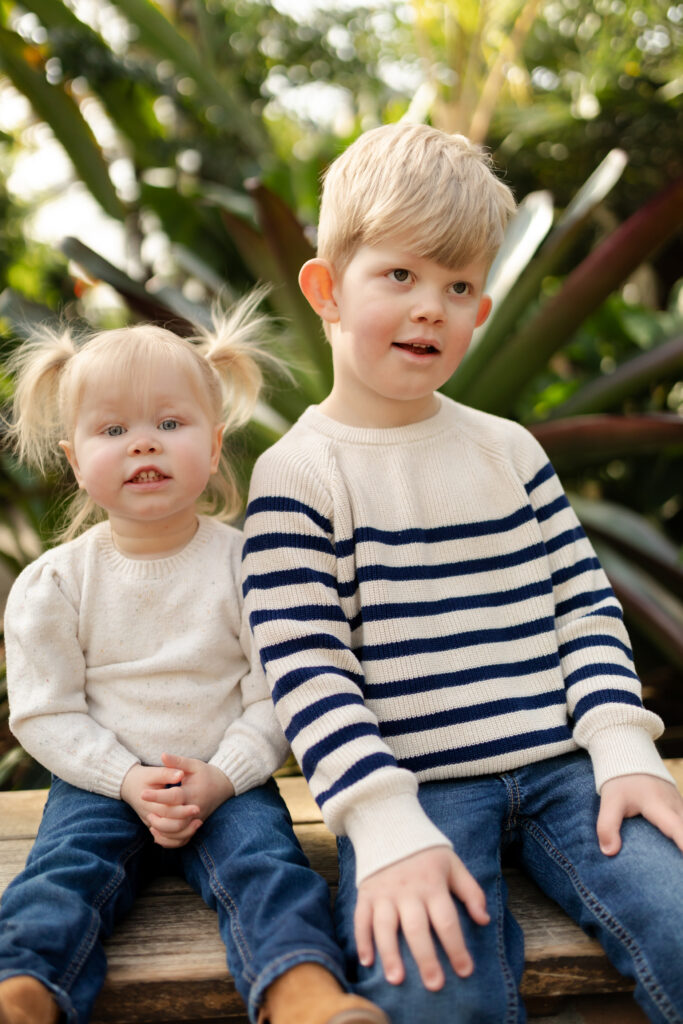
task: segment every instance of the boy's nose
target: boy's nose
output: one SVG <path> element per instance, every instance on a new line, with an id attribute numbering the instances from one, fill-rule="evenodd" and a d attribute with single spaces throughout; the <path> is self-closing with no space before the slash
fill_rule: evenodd
<path id="1" fill-rule="evenodd" d="M 412 316 L 413 321 L 417 323 L 440 323 L 444 318 L 444 308 L 443 301 L 440 295 L 426 292 L 417 297 L 413 305 Z"/>

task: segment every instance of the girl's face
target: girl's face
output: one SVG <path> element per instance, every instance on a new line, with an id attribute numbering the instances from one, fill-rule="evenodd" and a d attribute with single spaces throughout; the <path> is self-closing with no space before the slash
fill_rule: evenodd
<path id="1" fill-rule="evenodd" d="M 159 363 L 147 388 L 125 388 L 125 381 L 107 380 L 103 374 L 85 386 L 76 419 L 72 442 L 60 442 L 74 471 L 78 483 L 109 516 L 116 545 L 124 553 L 143 555 L 166 553 L 184 546 L 196 530 L 195 505 L 219 463 L 223 425 L 213 424 L 207 409 L 198 396 L 196 383 L 184 368 L 168 363 Z"/>

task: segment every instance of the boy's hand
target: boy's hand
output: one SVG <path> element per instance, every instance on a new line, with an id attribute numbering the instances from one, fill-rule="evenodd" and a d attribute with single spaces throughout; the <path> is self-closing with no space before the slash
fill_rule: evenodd
<path id="1" fill-rule="evenodd" d="M 175 770 L 181 777 L 181 784 L 170 789 L 154 793 L 143 792 L 143 798 L 155 799 L 161 806 L 149 815 L 152 832 L 158 843 L 158 834 L 171 838 L 178 832 L 177 821 L 179 806 L 192 807 L 193 815 L 198 821 L 192 834 L 223 803 L 234 795 L 234 787 L 225 774 L 218 768 L 199 759 L 189 758 L 163 753 L 162 760 L 166 770 Z"/>
<path id="2" fill-rule="evenodd" d="M 121 798 L 131 806 L 151 832 L 156 842 L 165 847 L 178 847 L 186 844 L 202 823 L 197 817 L 199 808 L 191 804 L 185 803 L 178 783 L 182 781 L 183 773 L 175 768 L 142 766 L 138 764 L 133 766 L 126 775 L 121 787 Z M 160 815 L 164 815 L 167 822 L 167 828 L 163 834 L 157 832 L 153 826 L 153 819 Z"/>
<path id="3" fill-rule="evenodd" d="M 365 879 L 360 885 L 354 921 L 354 927 L 359 960 L 366 967 L 374 961 L 373 936 L 387 981 L 399 985 L 406 976 L 398 945 L 398 933 L 401 929 L 419 969 L 424 987 L 435 992 L 443 986 L 445 977 L 436 953 L 429 927 L 434 929 L 455 972 L 462 977 L 467 977 L 474 969 L 473 961 L 465 946 L 456 908 L 451 895 L 459 896 L 475 923 L 483 925 L 489 922 L 484 893 L 457 855 L 445 847 L 434 847 L 420 852 L 388 866 Z"/>
<path id="4" fill-rule="evenodd" d="M 624 818 L 642 815 L 673 841 L 683 852 L 683 799 L 674 785 L 660 778 L 645 774 L 634 774 L 613 778 L 604 783 L 601 790 L 601 801 L 597 824 L 597 833 L 601 851 L 608 856 L 616 855 L 622 847 L 620 829 Z"/>

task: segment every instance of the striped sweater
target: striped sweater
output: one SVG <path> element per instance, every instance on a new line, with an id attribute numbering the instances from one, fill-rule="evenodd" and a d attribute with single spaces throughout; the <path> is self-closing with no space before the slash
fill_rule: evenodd
<path id="1" fill-rule="evenodd" d="M 449 843 L 422 812 L 416 796 L 419 781 L 497 773 L 585 746 L 591 755 L 598 789 L 606 779 L 639 771 L 670 779 L 652 741 L 663 729 L 658 717 L 644 709 L 620 606 L 543 450 L 524 427 L 441 398 L 438 414 L 427 420 L 391 430 L 347 427 L 310 407 L 288 433 L 259 459 L 252 478 L 243 561 L 245 606 L 282 725 L 331 830 L 351 837 L 357 857 L 358 879 L 419 850 Z"/>

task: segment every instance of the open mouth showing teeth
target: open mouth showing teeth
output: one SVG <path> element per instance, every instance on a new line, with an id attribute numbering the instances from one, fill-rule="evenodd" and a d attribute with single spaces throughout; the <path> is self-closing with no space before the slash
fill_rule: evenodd
<path id="1" fill-rule="evenodd" d="M 425 344 L 419 343 L 394 343 L 395 346 L 404 350 L 416 353 L 417 354 L 438 354 L 438 349 L 433 345 L 426 343 Z"/>
<path id="2" fill-rule="evenodd" d="M 162 474 L 153 470 L 146 471 L 142 471 L 129 479 L 129 483 L 141 483 L 162 480 L 167 478 Z"/>

